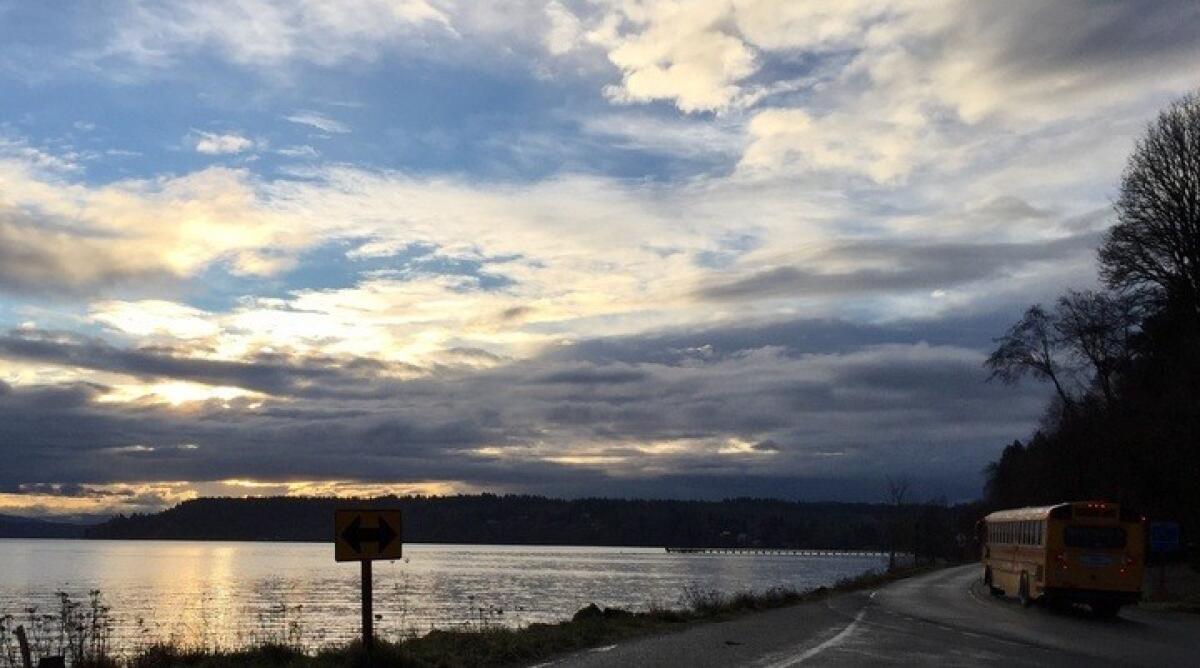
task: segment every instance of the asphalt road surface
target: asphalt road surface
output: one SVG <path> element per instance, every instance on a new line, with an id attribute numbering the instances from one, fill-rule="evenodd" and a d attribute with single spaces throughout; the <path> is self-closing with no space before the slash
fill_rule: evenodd
<path id="1" fill-rule="evenodd" d="M 1081 666 L 1200 666 L 1200 615 L 1154 612 L 1125 607 L 1117 620 L 1094 619 L 1084 608 L 1057 613 L 1037 606 L 1023 610 L 1016 601 L 990 597 L 979 581 L 979 568 L 973 564 L 896 582 L 878 590 L 833 596 L 824 601 L 750 615 L 728 622 L 700 625 L 678 633 L 644 638 L 574 654 L 544 665 L 560 668 L 623 666 L 655 666 L 783 668 L 796 665 Z"/>

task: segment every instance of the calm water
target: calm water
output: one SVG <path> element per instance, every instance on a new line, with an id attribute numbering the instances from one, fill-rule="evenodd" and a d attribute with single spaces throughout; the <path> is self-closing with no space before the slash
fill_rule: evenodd
<path id="1" fill-rule="evenodd" d="M 0 541 L 0 614 L 28 617 L 27 607 L 38 607 L 38 613 L 57 611 L 57 590 L 85 600 L 89 590 L 100 589 L 112 611 L 117 643 L 126 648 L 157 638 L 203 646 L 234 646 L 261 639 L 291 639 L 310 647 L 354 637 L 359 628 L 359 565 L 334 563 L 331 545 L 284 543 L 92 541 L 4 539 Z M 661 549 L 635 548 L 430 545 L 406 544 L 404 561 L 374 563 L 375 605 L 378 632 L 384 636 L 480 623 L 517 625 L 563 620 L 588 603 L 637 609 L 682 606 L 687 588 L 730 592 L 788 586 L 805 590 L 885 566 L 882 558 L 838 557 L 670 555 Z"/>

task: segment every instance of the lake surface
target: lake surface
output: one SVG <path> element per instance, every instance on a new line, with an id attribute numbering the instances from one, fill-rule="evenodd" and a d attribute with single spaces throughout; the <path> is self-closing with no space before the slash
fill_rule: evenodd
<path id="1" fill-rule="evenodd" d="M 0 539 L 0 616 L 11 614 L 18 620 L 59 610 L 58 591 L 85 601 L 90 590 L 100 590 L 111 611 L 114 643 L 125 650 L 160 638 L 203 647 L 231 647 L 261 640 L 288 640 L 311 648 L 355 637 L 359 630 L 359 564 L 334 562 L 331 544 L 145 541 L 100 541 Z M 500 624 L 514 626 L 567 619 L 587 603 L 638 610 L 686 605 L 688 590 L 731 592 L 786 586 L 806 590 L 885 566 L 885 559 L 864 556 L 806 557 L 783 555 L 679 555 L 652 548 L 505 546 L 407 544 L 403 561 L 374 563 L 376 628 L 381 637 L 467 625 Z"/>

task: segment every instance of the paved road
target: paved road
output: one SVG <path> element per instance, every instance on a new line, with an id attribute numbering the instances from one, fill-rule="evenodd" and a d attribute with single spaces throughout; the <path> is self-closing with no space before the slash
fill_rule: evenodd
<path id="1" fill-rule="evenodd" d="M 751 615 L 728 622 L 700 625 L 679 633 L 641 639 L 571 655 L 549 664 L 557 668 L 586 668 L 608 666 L 666 666 L 783 668 L 800 664 L 846 666 L 872 665 L 1005 666 L 1200 666 L 1200 616 L 1177 613 L 1158 613 L 1126 608 L 1116 620 L 1097 620 L 1083 609 L 1059 613 L 1040 608 L 1023 609 L 1014 601 L 994 599 L 982 590 L 977 566 L 964 566 L 898 582 L 874 592 L 858 592 L 831 597 L 825 601 Z"/>

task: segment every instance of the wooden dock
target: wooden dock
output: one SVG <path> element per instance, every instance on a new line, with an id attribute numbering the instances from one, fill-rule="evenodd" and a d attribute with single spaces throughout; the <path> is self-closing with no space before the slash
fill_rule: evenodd
<path id="1" fill-rule="evenodd" d="M 666 552 L 674 554 L 734 555 L 782 555 L 812 557 L 888 557 L 888 552 L 868 551 L 837 550 L 747 547 L 709 547 L 705 548 L 687 547 L 665 547 Z"/>

